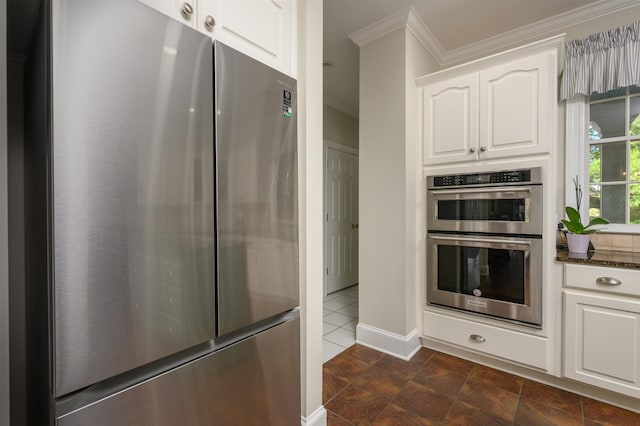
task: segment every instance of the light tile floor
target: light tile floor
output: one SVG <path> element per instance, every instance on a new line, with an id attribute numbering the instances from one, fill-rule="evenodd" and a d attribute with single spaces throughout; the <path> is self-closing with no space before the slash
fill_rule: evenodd
<path id="1" fill-rule="evenodd" d="M 326 362 L 343 351 L 347 348 L 355 344 L 356 326 L 358 321 L 358 286 L 357 285 L 335 292 L 325 296 L 323 308 L 323 362 Z"/>

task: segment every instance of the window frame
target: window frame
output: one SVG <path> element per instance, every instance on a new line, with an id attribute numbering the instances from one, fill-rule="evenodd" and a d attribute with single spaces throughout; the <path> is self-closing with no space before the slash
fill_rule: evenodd
<path id="1" fill-rule="evenodd" d="M 588 136 L 589 118 L 589 97 L 582 95 L 577 95 L 566 100 L 565 176 L 565 206 L 576 207 L 575 189 L 572 180 L 577 176 L 583 190 L 583 196 L 580 214 L 583 219 L 588 218 L 589 198 L 589 176 L 590 144 Z M 624 224 L 613 223 L 595 228 L 610 233 L 629 233 L 640 234 L 640 224 Z M 629 136 L 625 133 L 624 141 L 628 140 Z M 564 219 L 565 212 L 563 210 L 562 215 Z M 631 161 L 627 157 L 627 162 Z"/>

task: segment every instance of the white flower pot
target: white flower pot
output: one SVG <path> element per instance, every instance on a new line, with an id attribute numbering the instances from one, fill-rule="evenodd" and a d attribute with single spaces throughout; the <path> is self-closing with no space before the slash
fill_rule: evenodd
<path id="1" fill-rule="evenodd" d="M 589 246 L 590 238 L 589 234 L 579 234 L 567 233 L 567 241 L 569 252 L 578 253 L 587 253 Z"/>

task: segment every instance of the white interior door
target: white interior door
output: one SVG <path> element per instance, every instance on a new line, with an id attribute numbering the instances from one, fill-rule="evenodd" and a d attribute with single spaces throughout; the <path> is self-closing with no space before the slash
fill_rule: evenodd
<path id="1" fill-rule="evenodd" d="M 325 293 L 331 293 L 358 283 L 358 154 L 347 152 L 327 146 L 326 155 L 325 194 L 325 218 L 326 222 L 325 231 L 325 243 L 326 247 L 325 264 Z"/>

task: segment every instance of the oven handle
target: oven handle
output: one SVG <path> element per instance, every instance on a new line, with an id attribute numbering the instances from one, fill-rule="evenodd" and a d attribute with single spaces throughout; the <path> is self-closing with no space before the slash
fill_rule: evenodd
<path id="1" fill-rule="evenodd" d="M 501 240 L 495 239 L 475 238 L 471 238 L 465 237 L 461 238 L 459 237 L 437 236 L 431 236 L 432 239 L 437 240 L 462 241 L 466 241 L 487 243 L 496 244 L 494 243 L 502 244 L 525 245 L 530 247 L 531 243 L 527 241 L 515 240 Z"/>
<path id="2" fill-rule="evenodd" d="M 445 189 L 431 190 L 435 194 L 473 194 L 492 193 L 499 192 L 505 194 L 516 194 L 520 192 L 524 192 L 531 193 L 531 188 L 527 187 L 521 187 L 515 188 L 511 186 L 506 187 L 494 188 L 480 188 L 458 189 Z"/>

